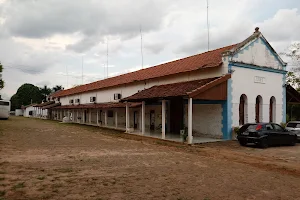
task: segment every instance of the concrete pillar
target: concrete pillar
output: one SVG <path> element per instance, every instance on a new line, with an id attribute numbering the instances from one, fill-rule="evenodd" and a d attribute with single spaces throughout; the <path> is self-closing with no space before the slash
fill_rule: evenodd
<path id="1" fill-rule="evenodd" d="M 129 121 L 129 105 L 127 101 L 126 103 L 126 132 L 129 132 L 129 126 L 130 128 Z"/>
<path id="2" fill-rule="evenodd" d="M 188 144 L 192 144 L 193 138 L 192 133 L 192 129 L 193 125 L 192 124 L 192 120 L 193 102 L 192 98 L 189 98 L 188 101 Z"/>
<path id="3" fill-rule="evenodd" d="M 75 122 L 75 117 L 74 116 L 75 112 L 76 111 L 72 110 L 72 122 Z"/>
<path id="4" fill-rule="evenodd" d="M 105 126 L 107 126 L 107 110 L 105 110 Z"/>
<path id="5" fill-rule="evenodd" d="M 118 113 L 116 109 L 115 114 L 115 127 L 118 128 Z"/>
<path id="6" fill-rule="evenodd" d="M 166 123 L 166 101 L 164 100 L 162 100 L 162 139 L 165 139 L 166 131 L 165 133 L 166 129 L 165 125 Z"/>
<path id="7" fill-rule="evenodd" d="M 145 101 L 143 101 L 142 104 L 142 114 L 141 112 L 142 118 L 142 135 L 146 134 L 145 133 Z"/>
<path id="8" fill-rule="evenodd" d="M 97 121 L 97 126 L 99 126 L 99 110 L 97 110 L 97 119 L 96 117 Z"/>
<path id="9" fill-rule="evenodd" d="M 89 122 L 91 125 L 92 121 L 91 123 L 92 114 L 91 116 L 92 109 L 89 109 Z"/>

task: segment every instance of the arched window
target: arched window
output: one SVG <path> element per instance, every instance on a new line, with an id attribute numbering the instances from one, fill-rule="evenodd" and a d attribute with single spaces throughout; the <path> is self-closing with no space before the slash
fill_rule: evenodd
<path id="1" fill-rule="evenodd" d="M 256 98 L 255 114 L 255 119 L 256 123 L 262 122 L 262 110 L 263 100 L 261 96 L 259 94 Z"/>
<path id="2" fill-rule="evenodd" d="M 273 95 L 270 99 L 269 110 L 269 121 L 272 122 L 276 122 L 276 118 L 275 120 L 276 114 L 276 100 L 274 96 Z"/>
<path id="3" fill-rule="evenodd" d="M 243 93 L 240 97 L 239 110 L 239 125 L 245 125 L 243 124 L 247 123 L 247 104 L 248 104 L 247 100 L 247 96 L 244 94 Z"/>

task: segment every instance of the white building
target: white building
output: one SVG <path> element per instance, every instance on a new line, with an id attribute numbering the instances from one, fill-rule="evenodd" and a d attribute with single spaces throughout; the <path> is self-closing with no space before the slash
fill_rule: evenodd
<path id="1" fill-rule="evenodd" d="M 134 72 L 76 87 L 58 92 L 54 95 L 56 103 L 60 102 L 61 106 L 52 108 L 51 119 L 62 120 L 65 115 L 70 118 L 72 122 L 123 129 L 129 132 L 140 133 L 145 135 L 160 134 L 163 139 L 179 136 L 181 130 L 187 130 L 189 143 L 193 143 L 193 137 L 209 137 L 225 139 L 231 139 L 232 127 L 239 126 L 248 122 L 273 122 L 280 123 L 286 121 L 286 86 L 285 81 L 286 65 L 257 28 L 252 35 L 240 43 L 152 67 Z M 296 101 L 300 102 L 299 94 L 294 91 L 290 91 Z"/>
<path id="2" fill-rule="evenodd" d="M 25 117 L 35 117 L 36 115 L 36 111 L 34 106 L 37 104 L 29 104 L 31 105 L 23 106 L 22 105 L 23 115 Z"/>

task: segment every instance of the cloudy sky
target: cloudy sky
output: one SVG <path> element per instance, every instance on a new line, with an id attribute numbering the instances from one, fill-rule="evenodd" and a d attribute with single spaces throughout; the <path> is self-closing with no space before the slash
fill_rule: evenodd
<path id="1" fill-rule="evenodd" d="M 6 83 L 5 87 L 0 93 L 4 98 L 10 98 L 23 83 L 30 83 L 40 86 L 47 85 L 51 87 L 55 85 L 62 85 L 66 88 L 102 79 L 107 76 L 107 45 L 108 47 L 108 77 L 140 69 L 142 65 L 140 28 L 142 30 L 143 42 L 144 68 L 172 60 L 207 51 L 206 0 L 0 0 L 0 60 L 4 67 L 3 77 Z M 260 27 L 260 30 L 278 52 L 284 51 L 291 42 L 300 41 L 300 0 L 228 0 L 224 1 L 216 0 L 209 0 L 209 16 L 211 49 L 240 42 L 251 34 L 256 26 Z M 83 64 L 83 79 L 82 76 L 82 62 Z"/>

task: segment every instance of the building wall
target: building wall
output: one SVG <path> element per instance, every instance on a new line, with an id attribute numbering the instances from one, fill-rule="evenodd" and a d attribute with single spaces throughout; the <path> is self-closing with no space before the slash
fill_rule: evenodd
<path id="1" fill-rule="evenodd" d="M 34 107 L 30 106 L 31 107 L 27 107 L 24 112 L 24 117 L 31 117 L 29 114 L 30 111 L 33 111 L 33 115 L 32 116 L 36 115 L 35 114 L 35 110 Z"/>
<path id="2" fill-rule="evenodd" d="M 250 64 L 260 66 L 270 67 L 276 69 L 283 69 L 283 67 L 279 61 L 263 39 L 259 37 L 245 45 L 238 53 L 233 56 L 232 61 L 237 62 L 241 62 Z"/>
<path id="3" fill-rule="evenodd" d="M 61 105 L 69 105 L 69 100 L 74 99 L 80 99 L 80 104 L 85 104 L 90 103 L 90 97 L 95 96 L 96 98 L 96 102 L 99 103 L 112 102 L 116 102 L 119 100 L 114 100 L 114 93 L 120 93 L 123 98 L 130 96 L 136 93 L 140 90 L 146 89 L 151 87 L 155 85 L 160 85 L 181 82 L 194 80 L 215 77 L 222 76 L 223 71 L 222 67 L 218 67 L 220 68 L 215 68 L 202 70 L 191 72 L 178 74 L 160 78 L 137 82 L 109 88 L 90 92 L 86 92 L 81 94 L 72 95 L 60 98 Z"/>
<path id="4" fill-rule="evenodd" d="M 276 101 L 275 112 L 275 121 L 273 122 L 280 123 L 283 121 L 283 117 L 285 113 L 283 113 L 283 91 L 284 87 L 283 74 L 277 73 L 258 70 L 250 69 L 238 67 L 233 66 L 232 68 L 234 71 L 231 78 L 232 82 L 232 126 L 239 126 L 239 108 L 240 96 L 244 93 L 247 97 L 247 112 L 248 112 L 245 123 L 250 122 L 255 122 L 255 112 L 256 98 L 259 94 L 262 98 L 262 111 L 261 122 L 269 122 L 269 109 L 270 99 L 273 95 Z M 259 79 L 263 80 L 264 83 L 257 81 L 257 77 L 261 77 Z"/>
<path id="5" fill-rule="evenodd" d="M 205 136 L 217 138 L 223 138 L 222 128 L 223 128 L 222 122 L 223 118 L 222 113 L 223 109 L 221 104 L 193 104 L 193 136 Z M 187 127 L 188 119 L 188 106 L 186 103 L 185 108 L 185 112 L 184 120 Z"/>

